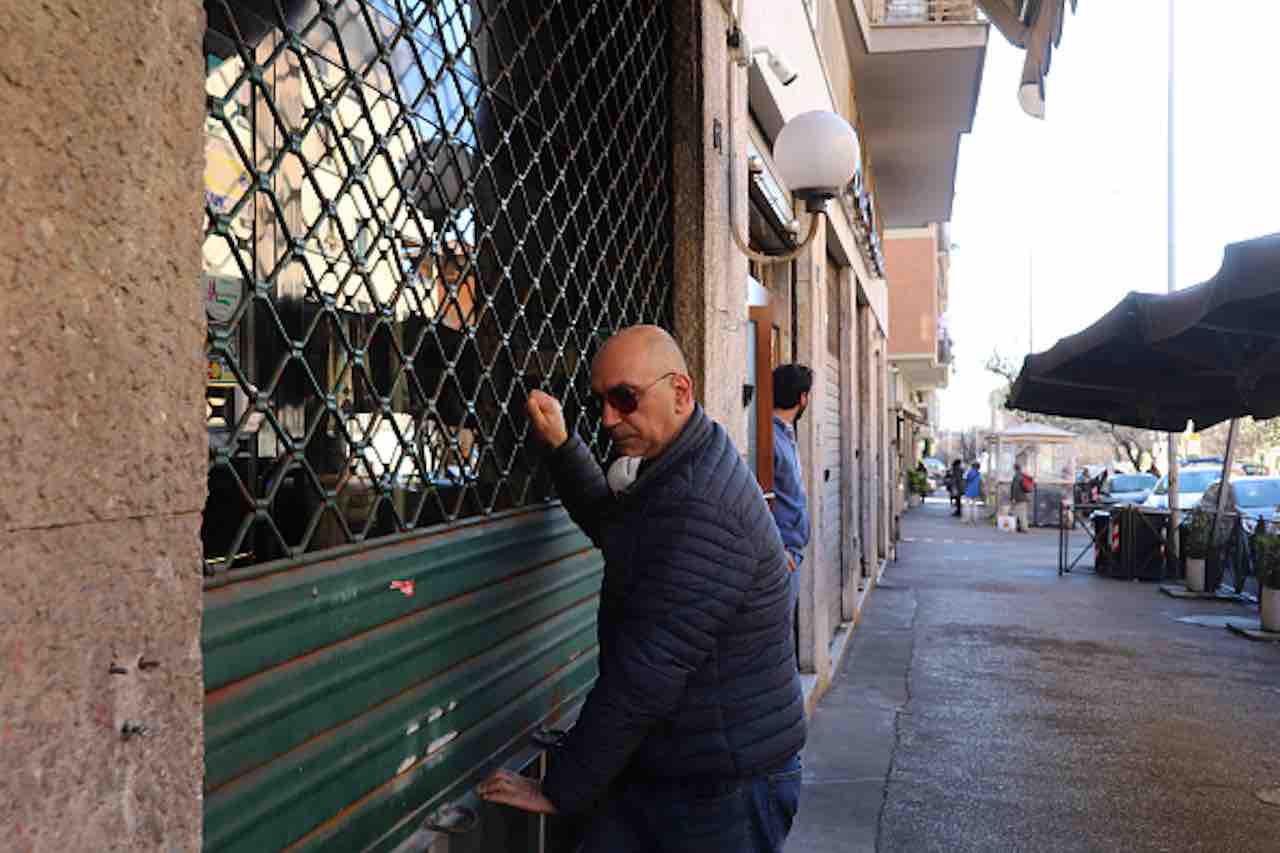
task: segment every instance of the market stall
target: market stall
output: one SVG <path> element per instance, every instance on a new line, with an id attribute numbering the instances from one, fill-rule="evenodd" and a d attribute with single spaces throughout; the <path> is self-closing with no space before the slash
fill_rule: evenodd
<path id="1" fill-rule="evenodd" d="M 1015 463 L 1036 482 L 1032 504 L 1031 522 L 1033 526 L 1058 526 L 1060 519 L 1059 508 L 1064 495 L 1069 495 L 1075 469 L 1075 433 L 1045 424 L 1028 422 L 992 435 L 991 469 L 987 474 L 996 488 L 988 491 L 999 507 L 1011 503 L 1010 490 Z"/>

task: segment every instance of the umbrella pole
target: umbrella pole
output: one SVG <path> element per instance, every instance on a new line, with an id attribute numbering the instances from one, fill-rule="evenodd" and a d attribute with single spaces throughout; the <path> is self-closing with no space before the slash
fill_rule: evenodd
<path id="1" fill-rule="evenodd" d="M 1226 487 L 1232 466 L 1238 429 L 1238 419 L 1233 418 L 1230 423 L 1228 436 L 1222 472 L 1220 480 L 1220 486 L 1217 499 L 1216 513 L 1220 515 L 1224 510 L 1227 491 Z"/>
<path id="2" fill-rule="evenodd" d="M 1238 419 L 1233 418 L 1230 423 L 1222 473 L 1219 483 L 1219 487 L 1214 515 L 1211 541 L 1214 547 L 1218 547 L 1219 531 L 1218 521 L 1224 512 L 1228 490 L 1229 477 L 1232 467 L 1238 428 Z"/>
<path id="3" fill-rule="evenodd" d="M 1168 452 L 1167 459 L 1167 472 L 1168 483 L 1167 490 L 1168 508 L 1170 512 L 1168 546 L 1175 565 L 1177 565 L 1181 555 L 1180 548 L 1180 539 L 1177 532 L 1180 528 L 1179 465 L 1179 459 L 1178 436 L 1171 432 L 1166 435 Z"/>

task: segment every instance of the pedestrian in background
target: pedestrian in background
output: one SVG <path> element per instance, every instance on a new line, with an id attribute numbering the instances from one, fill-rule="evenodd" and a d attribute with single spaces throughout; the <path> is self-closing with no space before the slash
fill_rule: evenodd
<path id="1" fill-rule="evenodd" d="M 597 620 L 598 674 L 577 720 L 555 751 L 543 782 L 499 769 L 477 787 L 483 799 L 536 813 L 582 815 L 587 821 L 581 853 L 660 850 L 780 852 L 798 809 L 801 784 L 800 755 L 806 732 L 802 690 L 790 650 L 791 616 L 787 555 L 757 482 L 725 431 L 696 404 L 686 362 L 672 337 L 654 325 L 624 329 L 606 343 L 592 364 L 591 389 L 617 452 L 641 459 L 634 481 L 615 493 L 585 441 L 567 429 L 560 402 L 542 391 L 531 391 L 526 408 L 533 431 L 551 450 L 547 462 L 558 494 L 573 520 L 602 552 L 605 566 Z"/>
<path id="2" fill-rule="evenodd" d="M 960 517 L 962 513 L 962 500 L 965 484 L 965 471 L 960 460 L 956 458 L 947 474 L 945 483 L 952 504 L 954 517 Z"/>
<path id="3" fill-rule="evenodd" d="M 1015 463 L 1011 483 L 1011 501 L 1016 523 L 1016 533 L 1027 533 L 1029 525 L 1029 504 L 1030 496 L 1034 488 L 1034 484 L 1029 475 L 1025 474 L 1020 465 Z"/>
<path id="4" fill-rule="evenodd" d="M 969 522 L 977 524 L 978 506 L 982 497 L 982 480 L 979 463 L 974 461 L 965 476 L 964 497 L 969 506 Z"/>
<path id="5" fill-rule="evenodd" d="M 772 373 L 773 402 L 773 489 L 775 496 L 772 506 L 773 516 L 788 556 L 794 607 L 798 599 L 798 570 L 804 559 L 804 552 L 810 540 L 810 518 L 808 512 L 803 473 L 798 456 L 796 425 L 809 403 L 813 379 L 812 370 L 804 364 L 779 365 Z"/>

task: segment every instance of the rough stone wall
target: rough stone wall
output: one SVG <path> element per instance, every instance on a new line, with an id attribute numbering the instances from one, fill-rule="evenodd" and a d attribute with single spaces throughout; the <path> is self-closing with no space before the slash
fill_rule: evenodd
<path id="1" fill-rule="evenodd" d="M 832 676 L 829 644 L 832 634 L 827 604 L 830 595 L 839 595 L 839 591 L 830 589 L 828 563 L 833 558 L 822 535 L 822 503 L 824 499 L 822 472 L 826 437 L 823 433 L 826 407 L 825 366 L 828 357 L 827 338 L 826 297 L 824 283 L 827 258 L 825 229 L 821 229 L 797 260 L 796 296 L 797 300 L 797 362 L 807 365 L 815 372 L 808 414 L 797 423 L 796 434 L 811 522 L 810 539 L 803 565 L 811 570 L 800 573 L 799 618 L 799 663 L 801 670 L 818 676 L 818 692 L 826 691 Z"/>
<path id="2" fill-rule="evenodd" d="M 203 8 L 199 0 L 0 0 L 0 362 L 0 627 L 0 847 L 13 851 L 196 850 L 200 847 L 202 760 L 201 585 L 199 527 L 205 492 L 203 312 L 199 291 L 203 149 Z"/>
<path id="3" fill-rule="evenodd" d="M 742 387 L 747 374 L 747 260 L 733 243 L 729 232 L 730 150 L 737 173 L 733 186 L 739 231 L 745 235 L 747 216 L 746 149 L 750 125 L 746 110 L 747 81 L 744 72 L 736 68 L 734 115 L 730 123 L 729 60 L 726 34 L 730 22 L 719 0 L 672 0 L 672 27 L 674 302 L 676 334 L 688 358 L 699 398 L 710 416 L 726 427 L 741 452 L 747 448 L 747 411 L 742 404 Z"/>

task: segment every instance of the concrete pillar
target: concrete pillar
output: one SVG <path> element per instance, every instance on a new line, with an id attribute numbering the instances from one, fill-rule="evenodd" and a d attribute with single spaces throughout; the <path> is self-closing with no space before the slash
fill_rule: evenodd
<path id="1" fill-rule="evenodd" d="M 895 497 L 894 468 L 892 456 L 894 450 L 893 427 L 889 411 L 887 341 L 884 330 L 877 328 L 874 345 L 876 378 L 878 392 L 877 413 L 879 428 L 879 466 L 880 489 L 878 539 L 878 555 L 881 560 L 891 559 L 892 553 L 892 516 Z"/>
<path id="2" fill-rule="evenodd" d="M 203 164 L 203 8 L 199 0 L 58 0 L 42 4 L 0 0 L 0 266 L 0 472 L 0 693 L 0 845 L 9 850 L 197 850 L 201 847 L 202 721 L 200 520 L 205 497 L 207 440 L 204 419 L 203 303 L 199 293 Z"/>
<path id="3" fill-rule="evenodd" d="M 873 561 L 873 573 L 879 561 L 884 559 L 886 552 L 888 490 L 886 481 L 887 457 L 885 413 L 886 389 L 886 372 L 882 368 L 882 349 L 880 331 L 873 323 L 871 338 L 871 369 L 874 392 L 872 415 L 874 427 L 873 441 L 874 471 L 874 496 L 873 521 L 876 532 L 876 548 Z"/>
<path id="4" fill-rule="evenodd" d="M 726 35 L 730 23 L 719 0 L 673 0 L 672 5 L 672 204 L 674 233 L 673 296 L 675 331 L 689 361 L 698 397 L 711 417 L 724 425 L 742 453 L 747 447 L 747 412 L 742 403 L 742 387 L 747 377 L 747 260 L 733 243 L 729 229 L 730 150 L 736 173 L 732 182 L 740 231 L 745 236 L 747 209 L 746 145 L 748 137 L 747 82 L 744 70 L 733 67 L 732 105 L 730 99 L 730 63 Z"/>
<path id="5" fill-rule="evenodd" d="M 861 486 L 862 542 L 862 560 L 868 577 L 874 578 L 877 572 L 879 543 L 877 502 L 878 498 L 877 467 L 878 420 L 876 416 L 877 401 L 874 334 L 875 324 L 873 312 L 868 305 L 860 305 L 858 311 L 859 341 L 863 348 L 859 355 L 860 386 L 859 390 L 860 424 L 860 449 L 859 458 Z"/>
<path id="6" fill-rule="evenodd" d="M 800 578 L 799 613 L 799 663 L 802 671 L 816 673 L 821 685 L 831 678 L 829 642 L 832 631 L 827 603 L 829 595 L 840 593 L 829 589 L 827 563 L 832 557 L 826 553 L 821 535 L 822 501 L 822 412 L 825 408 L 823 376 L 827 357 L 824 276 L 824 267 L 827 262 L 825 229 L 821 229 L 796 262 L 795 294 L 797 302 L 797 361 L 813 369 L 815 380 L 808 411 L 797 425 L 797 443 L 811 519 L 811 536 Z"/>

